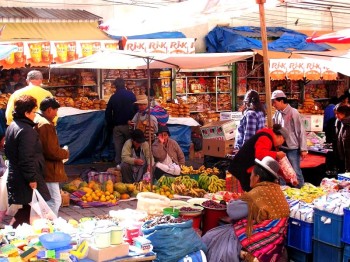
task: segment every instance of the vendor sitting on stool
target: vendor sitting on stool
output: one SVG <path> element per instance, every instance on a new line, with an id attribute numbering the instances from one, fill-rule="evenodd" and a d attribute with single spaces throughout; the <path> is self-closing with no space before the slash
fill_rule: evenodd
<path id="1" fill-rule="evenodd" d="M 170 138 L 170 134 L 169 130 L 167 126 L 158 126 L 157 138 L 152 145 L 152 152 L 155 159 L 155 163 L 154 178 L 159 179 L 162 175 L 171 176 L 175 176 L 180 175 L 181 165 L 185 165 L 185 157 L 180 147 L 176 141 Z"/>
<path id="2" fill-rule="evenodd" d="M 145 137 L 143 132 L 139 129 L 135 129 L 131 135 L 131 139 L 127 140 L 124 144 L 121 157 L 122 159 L 121 167 L 122 179 L 123 183 L 132 183 L 141 181 L 144 174 L 150 171 L 151 158 L 153 163 L 153 157 L 150 151 L 149 143 L 145 141 Z"/>

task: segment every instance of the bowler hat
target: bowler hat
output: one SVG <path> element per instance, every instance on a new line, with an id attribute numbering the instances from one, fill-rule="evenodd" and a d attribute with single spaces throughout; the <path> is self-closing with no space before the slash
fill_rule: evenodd
<path id="1" fill-rule="evenodd" d="M 143 94 L 144 95 L 138 95 L 136 96 L 136 100 L 135 104 L 144 104 L 148 105 L 148 100 L 147 96 Z"/>
<path id="2" fill-rule="evenodd" d="M 141 144 L 142 143 L 146 142 L 145 141 L 145 137 L 143 131 L 139 129 L 135 129 L 132 133 L 131 135 L 131 139 L 136 142 Z"/>
<path id="3" fill-rule="evenodd" d="M 279 178 L 278 174 L 279 168 L 280 170 L 280 166 L 279 164 L 276 160 L 269 156 L 265 156 L 261 161 L 257 159 L 255 159 L 255 163 L 257 164 L 264 169 L 269 173 L 273 175 L 274 177 Z"/>
<path id="4" fill-rule="evenodd" d="M 158 130 L 157 134 L 164 133 L 162 132 L 167 132 L 170 137 L 170 132 L 167 126 L 166 125 L 162 126 L 164 125 L 158 125 Z"/>

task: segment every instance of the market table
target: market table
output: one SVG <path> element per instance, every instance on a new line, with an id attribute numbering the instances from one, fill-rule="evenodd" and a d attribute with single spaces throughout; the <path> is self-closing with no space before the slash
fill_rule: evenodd
<path id="1" fill-rule="evenodd" d="M 300 164 L 304 178 L 305 182 L 308 182 L 316 186 L 319 186 L 323 178 L 326 177 L 326 157 L 327 156 L 310 153 L 305 157 L 307 158 L 302 159 Z"/>
<path id="2" fill-rule="evenodd" d="M 107 261 L 109 262 L 129 262 L 146 261 L 152 261 L 156 259 L 156 255 L 154 252 L 150 252 L 150 253 L 143 255 L 138 255 L 123 257 L 117 258 L 110 260 Z M 79 260 L 79 262 L 91 262 L 95 261 L 87 258 Z"/>

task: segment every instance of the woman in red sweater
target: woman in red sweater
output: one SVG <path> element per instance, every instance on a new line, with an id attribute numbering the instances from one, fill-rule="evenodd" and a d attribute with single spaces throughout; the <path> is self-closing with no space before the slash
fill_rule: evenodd
<path id="1" fill-rule="evenodd" d="M 262 160 L 264 157 L 269 156 L 276 160 L 282 159 L 285 155 L 285 152 L 279 151 L 279 147 L 285 142 L 285 139 L 288 135 L 288 131 L 279 124 L 275 124 L 272 128 L 264 128 L 259 130 L 256 134 L 243 144 L 242 148 L 238 152 L 235 156 L 230 165 L 228 171 L 240 181 L 241 186 L 244 191 L 250 191 L 250 175 L 253 168 L 255 159 Z"/>

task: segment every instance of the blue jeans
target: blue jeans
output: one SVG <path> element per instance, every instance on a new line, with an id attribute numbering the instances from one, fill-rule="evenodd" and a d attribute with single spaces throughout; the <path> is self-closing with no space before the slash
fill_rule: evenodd
<path id="1" fill-rule="evenodd" d="M 299 188 L 303 186 L 304 184 L 304 179 L 301 168 L 300 167 L 300 150 L 298 149 L 295 149 L 291 150 L 287 150 L 283 152 L 285 152 L 287 157 L 296 173 L 299 185 L 298 186 Z"/>

